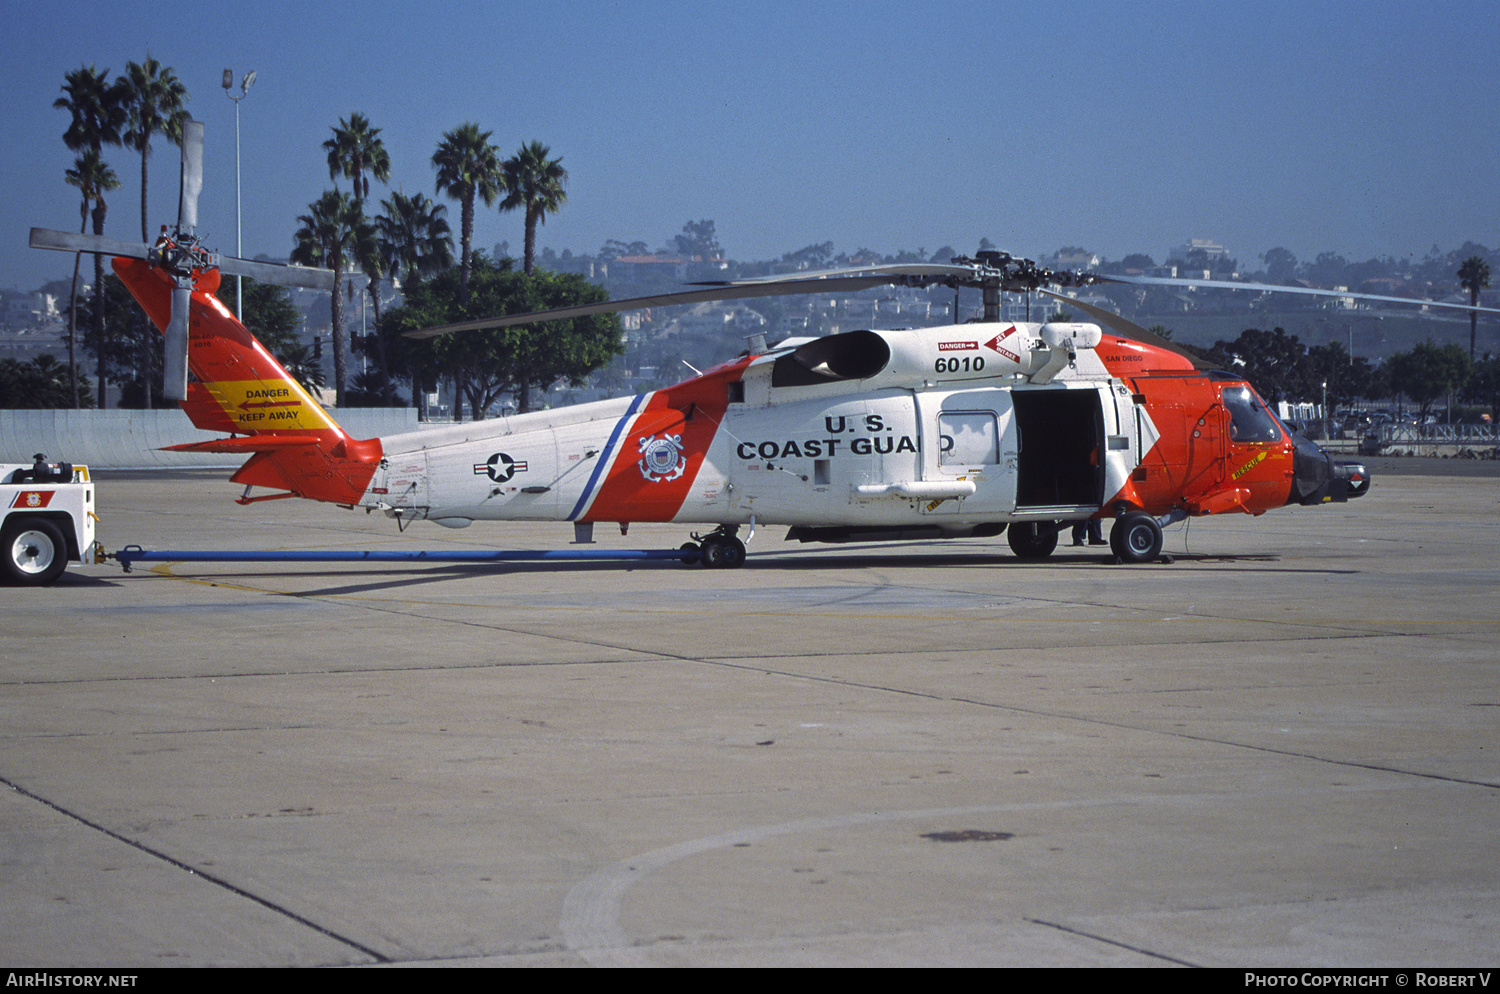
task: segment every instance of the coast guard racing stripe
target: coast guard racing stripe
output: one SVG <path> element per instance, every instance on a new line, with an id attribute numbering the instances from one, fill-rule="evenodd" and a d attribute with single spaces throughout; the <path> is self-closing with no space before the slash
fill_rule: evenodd
<path id="1" fill-rule="evenodd" d="M 604 481 L 586 512 L 578 514 L 588 498 L 587 490 L 572 517 L 581 521 L 664 522 L 673 520 L 686 499 L 718 431 L 728 405 L 727 382 L 738 379 L 747 361 L 647 395 L 640 414 L 623 434 L 617 427 L 601 465 L 609 464 Z"/>

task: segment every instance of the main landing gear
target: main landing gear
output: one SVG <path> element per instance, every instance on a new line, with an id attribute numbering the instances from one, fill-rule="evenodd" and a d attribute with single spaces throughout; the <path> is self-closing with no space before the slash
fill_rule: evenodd
<path id="1" fill-rule="evenodd" d="M 1161 519 L 1143 511 L 1127 511 L 1122 509 L 1110 531 L 1109 544 L 1119 563 L 1136 564 L 1157 561 L 1170 563 L 1172 558 L 1163 554 L 1163 519 L 1170 523 L 1174 518 Z M 1066 523 L 1045 521 L 1012 522 L 1005 531 L 1011 550 L 1021 559 L 1037 561 L 1049 558 L 1057 547 L 1060 527 Z"/>
<path id="2" fill-rule="evenodd" d="M 746 546 L 736 536 L 739 526 L 734 524 L 720 525 L 716 530 L 700 539 L 696 532 L 693 536 L 696 542 L 685 543 L 681 548 L 684 552 L 698 552 L 697 562 L 706 568 L 715 569 L 737 568 L 743 565 L 746 557 Z"/>

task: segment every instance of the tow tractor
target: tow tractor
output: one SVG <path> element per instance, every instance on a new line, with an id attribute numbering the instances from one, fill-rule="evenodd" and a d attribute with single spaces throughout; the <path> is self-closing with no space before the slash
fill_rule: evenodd
<path id="1" fill-rule="evenodd" d="M 95 491 L 87 466 L 47 462 L 45 455 L 37 454 L 32 465 L 0 463 L 0 572 L 8 583 L 35 586 L 51 584 L 64 572 L 68 561 L 85 562 L 84 556 L 96 557 L 95 531 L 97 519 L 95 511 Z"/>

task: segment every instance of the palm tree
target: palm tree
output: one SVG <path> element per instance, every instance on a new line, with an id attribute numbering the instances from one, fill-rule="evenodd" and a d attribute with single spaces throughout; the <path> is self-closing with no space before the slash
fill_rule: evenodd
<path id="1" fill-rule="evenodd" d="M 444 216 L 447 207 L 430 200 L 420 193 L 409 197 L 398 191 L 381 203 L 384 213 L 373 219 L 380 239 L 384 270 L 394 280 L 416 280 L 428 278 L 453 264 L 453 241 L 450 228 Z"/>
<path id="2" fill-rule="evenodd" d="M 102 163 L 102 147 L 106 144 L 119 146 L 122 142 L 121 132 L 128 120 L 123 81 L 108 82 L 108 69 L 101 72 L 88 65 L 67 73 L 62 89 L 65 95 L 57 99 L 52 106 L 71 112 L 70 124 L 62 137 L 69 150 L 93 153 L 88 169 L 109 168 Z M 93 321 L 97 342 L 104 342 L 104 291 L 103 256 L 94 254 L 95 303 Z M 113 186 L 92 185 L 94 233 L 102 236 L 107 208 L 100 194 L 105 190 L 118 188 L 118 181 L 109 169 Z M 101 350 L 98 407 L 103 408 L 106 400 L 103 376 L 103 359 Z"/>
<path id="3" fill-rule="evenodd" d="M 368 353 L 369 345 L 374 344 L 379 373 L 388 379 L 389 372 L 383 340 L 379 333 L 381 323 L 380 284 L 387 275 L 384 253 L 377 226 L 367 223 L 371 234 L 357 245 L 354 262 L 366 277 L 366 291 L 370 297 L 374 315 L 373 332 L 365 338 L 361 326 L 361 347 Z"/>
<path id="4" fill-rule="evenodd" d="M 75 167 L 66 171 L 66 182 L 80 189 L 82 196 L 80 208 L 81 221 L 80 234 L 86 232 L 92 203 L 103 203 L 102 193 L 119 188 L 121 184 L 113 170 L 96 151 L 89 149 L 84 151 L 75 159 Z M 68 340 L 70 376 L 74 406 L 79 407 L 76 351 L 77 329 L 77 290 L 81 253 L 75 253 L 75 266 L 70 304 L 70 323 Z M 99 256 L 95 255 L 97 267 L 101 272 L 96 273 L 96 288 L 102 287 L 102 263 Z M 100 382 L 103 383 L 103 348 L 100 352 Z M 100 310 L 98 304 L 101 298 L 97 293 L 95 312 Z M 102 228 L 102 214 L 98 222 Z"/>
<path id="5" fill-rule="evenodd" d="M 471 270 L 474 205 L 476 197 L 491 207 L 501 191 L 501 168 L 498 149 L 488 142 L 492 132 L 481 132 L 477 124 L 467 122 L 444 134 L 432 161 L 437 170 L 436 192 L 444 193 L 461 203 L 461 250 L 460 299 L 466 301 Z"/>
<path id="6" fill-rule="evenodd" d="M 330 178 L 336 180 L 341 176 L 352 179 L 354 199 L 363 201 L 369 194 L 369 174 L 381 182 L 388 182 L 390 174 L 390 159 L 380 135 L 381 129 L 371 127 L 367 118 L 359 113 L 352 113 L 348 120 L 340 119 L 338 127 L 332 128 L 333 136 L 322 144 L 327 151 Z"/>
<path id="7" fill-rule="evenodd" d="M 524 208 L 524 271 L 528 276 L 534 272 L 536 230 L 538 223 L 545 223 L 546 214 L 556 213 L 567 200 L 562 184 L 567 180 L 567 173 L 560 163 L 560 159 L 548 160 L 550 149 L 536 140 L 520 148 L 515 156 L 503 164 L 504 186 L 508 194 L 499 207 L 503 211 Z"/>
<path id="8" fill-rule="evenodd" d="M 294 235 L 296 244 L 291 255 L 291 261 L 298 264 L 325 267 L 333 270 L 335 278 L 331 307 L 336 405 L 342 406 L 345 396 L 347 337 L 343 324 L 343 273 L 350 263 L 371 251 L 370 245 L 374 240 L 374 229 L 364 217 L 358 201 L 337 190 L 330 190 L 309 206 L 309 213 L 298 217 L 301 226 Z"/>
<path id="9" fill-rule="evenodd" d="M 73 152 L 89 148 L 99 153 L 104 145 L 121 145 L 122 130 L 128 122 L 124 81 L 108 82 L 108 69 L 101 72 L 88 65 L 67 73 L 62 89 L 65 95 L 54 102 L 54 108 L 68 110 L 72 121 L 63 135 L 65 144 Z"/>
<path id="10" fill-rule="evenodd" d="M 314 393 L 326 386 L 326 378 L 320 363 L 316 361 L 309 346 L 299 342 L 288 345 L 276 353 L 277 362 L 301 385 L 310 393 Z"/>
<path id="11" fill-rule="evenodd" d="M 127 74 L 122 80 L 128 101 L 129 127 L 124 136 L 125 145 L 141 154 L 141 237 L 143 242 L 150 240 L 148 220 L 148 160 L 151 153 L 151 140 L 154 135 L 161 134 L 176 145 L 181 145 L 183 124 L 189 117 L 185 104 L 189 96 L 187 89 L 175 75 L 172 67 L 164 67 L 148 55 L 143 64 L 127 63 Z"/>
<path id="12" fill-rule="evenodd" d="M 382 202 L 383 213 L 374 219 L 383 269 L 394 283 L 404 280 L 409 286 L 451 267 L 453 263 L 453 241 L 450 228 L 445 218 L 446 208 L 418 193 L 409 197 L 397 190 L 388 200 Z M 382 371 L 385 375 L 386 402 L 390 403 L 394 385 L 391 381 L 390 359 L 383 331 L 377 323 L 377 340 Z M 413 406 L 418 404 L 420 393 L 413 374 Z"/>
<path id="13" fill-rule="evenodd" d="M 1457 273 L 1461 286 L 1470 292 L 1471 306 L 1478 307 L 1480 291 L 1490 285 L 1491 273 L 1489 265 L 1481 256 L 1476 255 L 1468 258 L 1461 266 Z M 1477 311 L 1470 311 L 1471 335 L 1469 355 L 1471 362 L 1475 357 L 1477 330 Z"/>

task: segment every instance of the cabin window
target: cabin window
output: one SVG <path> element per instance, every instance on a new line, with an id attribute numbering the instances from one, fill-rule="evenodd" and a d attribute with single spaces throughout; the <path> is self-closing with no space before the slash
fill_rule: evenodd
<path id="1" fill-rule="evenodd" d="M 939 466 L 954 466 L 993 465 L 998 463 L 998 428 L 996 414 L 989 412 L 942 412 L 938 417 L 941 446 Z"/>
<path id="2" fill-rule="evenodd" d="M 1231 418 L 1230 431 L 1231 441 L 1239 443 L 1276 442 L 1281 440 L 1281 432 L 1277 424 L 1253 390 L 1249 386 L 1224 387 L 1222 394 L 1223 400 Z"/>

